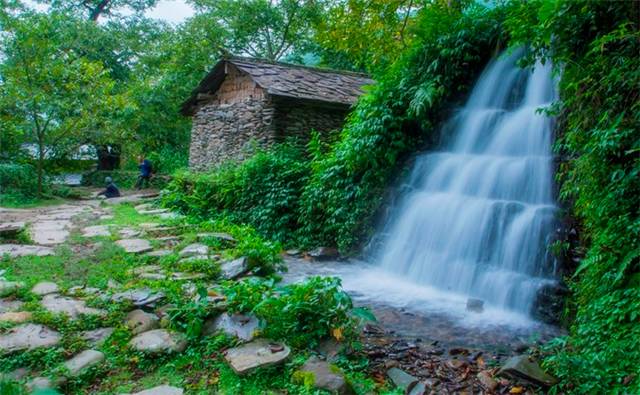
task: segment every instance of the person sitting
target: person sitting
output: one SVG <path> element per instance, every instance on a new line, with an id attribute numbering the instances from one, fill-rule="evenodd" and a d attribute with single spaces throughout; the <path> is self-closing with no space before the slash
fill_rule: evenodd
<path id="1" fill-rule="evenodd" d="M 121 195 L 119 190 L 116 185 L 113 181 L 111 177 L 106 177 L 105 180 L 106 185 L 106 189 L 96 195 L 99 196 L 103 196 L 106 198 L 111 198 L 120 197 Z"/>
<path id="2" fill-rule="evenodd" d="M 152 165 L 150 161 L 142 156 L 138 157 L 139 162 L 139 166 L 140 174 L 135 185 L 135 189 L 142 189 L 144 183 L 148 189 L 150 180 L 152 173 Z"/>

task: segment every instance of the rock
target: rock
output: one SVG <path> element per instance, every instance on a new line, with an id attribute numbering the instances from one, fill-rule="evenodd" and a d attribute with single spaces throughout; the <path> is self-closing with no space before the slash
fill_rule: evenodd
<path id="1" fill-rule="evenodd" d="M 107 288 L 110 289 L 116 289 L 121 287 L 121 284 L 114 280 L 110 279 L 107 282 Z"/>
<path id="2" fill-rule="evenodd" d="M 467 311 L 478 313 L 482 313 L 484 309 L 484 301 L 482 300 L 473 298 L 469 298 L 467 301 L 466 308 Z"/>
<path id="3" fill-rule="evenodd" d="M 83 286 L 74 286 L 70 288 L 67 290 L 67 294 L 71 295 L 76 296 L 95 295 L 101 293 L 100 289 L 92 287 L 88 287 L 85 285 L 81 285 Z"/>
<path id="4" fill-rule="evenodd" d="M 46 377 L 35 377 L 25 385 L 30 392 L 34 392 L 38 390 L 42 390 L 51 389 L 55 388 L 55 386 L 51 379 Z"/>
<path id="5" fill-rule="evenodd" d="M 52 282 L 38 282 L 31 290 L 31 292 L 37 295 L 42 296 L 43 296 L 54 293 L 58 293 L 59 289 L 58 285 Z"/>
<path id="6" fill-rule="evenodd" d="M 234 260 L 221 263 L 220 267 L 221 271 L 221 277 L 225 279 L 235 279 L 239 277 L 248 272 L 248 260 L 245 256 Z"/>
<path id="7" fill-rule="evenodd" d="M 13 258 L 27 256 L 49 256 L 54 254 L 54 250 L 52 248 L 43 246 L 35 245 L 2 244 L 0 247 L 0 257 L 6 254 Z"/>
<path id="8" fill-rule="evenodd" d="M 416 385 L 419 381 L 419 379 L 413 376 L 398 368 L 392 368 L 387 371 L 387 375 L 396 387 L 398 387 L 406 391 L 410 388 Z"/>
<path id="9" fill-rule="evenodd" d="M 345 349 L 344 345 L 333 338 L 329 338 L 321 341 L 318 346 L 316 351 L 327 360 L 330 361 L 336 358 L 339 354 L 341 352 Z"/>
<path id="10" fill-rule="evenodd" d="M 0 296 L 6 296 L 10 295 L 14 293 L 19 289 L 24 287 L 24 283 L 20 282 L 6 281 L 0 280 Z"/>
<path id="11" fill-rule="evenodd" d="M 153 204 L 149 203 L 143 203 L 145 204 L 140 204 L 135 206 L 134 209 L 138 212 L 142 211 L 147 210 L 153 209 Z"/>
<path id="12" fill-rule="evenodd" d="M 145 273 L 150 273 L 162 271 L 162 267 L 159 265 L 145 265 L 134 268 L 130 271 L 135 275 L 139 275 Z"/>
<path id="13" fill-rule="evenodd" d="M 81 336 L 90 346 L 95 347 L 99 346 L 114 332 L 114 328 L 100 328 L 93 330 L 85 331 L 81 333 Z"/>
<path id="14" fill-rule="evenodd" d="M 216 239 L 220 241 L 231 243 L 236 243 L 237 241 L 234 237 L 227 233 L 217 232 L 212 232 L 208 233 L 201 233 L 197 234 L 198 240 L 211 239 Z"/>
<path id="15" fill-rule="evenodd" d="M 207 256 L 208 255 L 209 247 L 203 244 L 199 243 L 195 243 L 189 245 L 180 251 L 179 254 L 182 257 L 188 257 L 192 256 L 201 255 Z"/>
<path id="16" fill-rule="evenodd" d="M 536 294 L 532 309 L 532 313 L 533 317 L 543 322 L 551 324 L 558 324 L 561 322 L 564 305 L 565 300 L 569 293 L 569 291 L 565 286 L 560 283 L 555 282 L 541 286 Z"/>
<path id="17" fill-rule="evenodd" d="M 30 228 L 30 236 L 34 243 L 40 245 L 54 245 L 61 244 L 66 240 L 69 235 L 69 231 L 67 230 L 71 225 L 71 221 L 67 219 L 61 220 L 43 220 L 33 223 Z"/>
<path id="18" fill-rule="evenodd" d="M 158 215 L 166 213 L 170 212 L 168 211 L 170 210 L 165 208 L 162 208 L 158 209 L 153 209 L 139 210 L 138 212 L 139 214 L 148 215 Z"/>
<path id="19" fill-rule="evenodd" d="M 24 304 L 24 302 L 18 300 L 0 299 L 0 313 L 2 313 L 16 311 L 20 310 Z"/>
<path id="20" fill-rule="evenodd" d="M 163 226 L 161 225 L 163 224 L 153 222 L 151 223 L 141 223 L 137 226 L 145 230 L 158 228 Z"/>
<path id="21" fill-rule="evenodd" d="M 159 328 L 159 319 L 155 314 L 147 313 L 139 309 L 137 309 L 132 311 L 127 314 L 125 324 L 131 331 L 134 335 L 154 329 Z"/>
<path id="22" fill-rule="evenodd" d="M 7 373 L 0 373 L 0 382 L 8 380 L 11 381 L 19 381 L 26 377 L 30 374 L 30 370 L 27 368 L 19 368 Z"/>
<path id="23" fill-rule="evenodd" d="M 86 370 L 99 364 L 104 361 L 105 357 L 103 353 L 95 350 L 85 350 L 80 353 L 64 363 L 65 368 L 69 371 L 69 375 L 73 377 L 77 377 Z"/>
<path id="24" fill-rule="evenodd" d="M 186 335 L 176 332 L 171 332 L 164 329 L 156 329 L 150 331 L 144 332 L 133 338 L 129 343 L 130 347 L 131 347 L 138 351 L 154 354 L 159 354 L 175 352 L 183 352 L 187 345 Z"/>
<path id="25" fill-rule="evenodd" d="M 98 218 L 101 220 L 110 220 L 114 219 L 114 215 L 106 214 L 107 215 L 102 215 Z"/>
<path id="26" fill-rule="evenodd" d="M 290 353 L 289 347 L 283 344 L 277 343 L 272 343 L 264 339 L 258 339 L 238 347 L 227 350 L 225 354 L 225 359 L 238 375 L 245 375 L 258 368 L 276 365 L 285 361 L 288 357 Z"/>
<path id="27" fill-rule="evenodd" d="M 498 386 L 498 384 L 493 378 L 489 372 L 485 370 L 486 371 L 480 371 L 476 376 L 484 388 L 485 388 L 489 391 L 492 392 L 496 390 Z"/>
<path id="28" fill-rule="evenodd" d="M 26 229 L 26 225 L 25 222 L 7 222 L 0 224 L 0 237 L 5 238 L 12 238 L 17 236 L 18 234 Z"/>
<path id="29" fill-rule="evenodd" d="M 149 241 L 142 239 L 124 239 L 116 241 L 117 245 L 123 248 L 125 252 L 132 253 L 142 253 L 150 251 L 153 249 Z"/>
<path id="30" fill-rule="evenodd" d="M 141 233 L 141 231 L 135 229 L 129 228 L 123 228 L 118 232 L 121 237 L 128 238 L 133 238 L 139 236 Z"/>
<path id="31" fill-rule="evenodd" d="M 166 385 L 163 385 L 155 387 L 146 390 L 131 394 L 121 394 L 124 395 L 182 395 L 184 391 L 180 388 Z"/>
<path id="32" fill-rule="evenodd" d="M 61 337 L 59 333 L 41 325 L 35 324 L 25 324 L 11 328 L 4 334 L 0 335 L 0 354 L 6 353 L 10 353 L 18 351 L 31 350 L 42 347 L 51 347 L 55 346 L 61 341 Z"/>
<path id="33" fill-rule="evenodd" d="M 456 359 L 452 359 L 447 361 L 446 360 L 446 365 L 452 369 L 457 370 L 467 366 L 467 362 L 460 360 Z"/>
<path id="34" fill-rule="evenodd" d="M 168 249 L 159 249 L 161 250 L 157 250 L 149 252 L 146 254 L 147 256 L 156 257 L 161 257 L 169 255 L 173 253 L 173 251 Z"/>
<path id="35" fill-rule="evenodd" d="M 297 257 L 301 255 L 301 251 L 297 249 L 290 249 L 292 250 L 287 250 L 285 253 L 289 256 Z"/>
<path id="36" fill-rule="evenodd" d="M 85 237 L 97 237 L 101 236 L 103 237 L 107 237 L 111 236 L 111 231 L 110 233 L 109 225 L 95 225 L 97 226 L 93 226 L 85 227 L 82 231 L 82 236 Z"/>
<path id="37" fill-rule="evenodd" d="M 153 291 L 147 288 L 141 289 L 135 289 L 129 290 L 114 294 L 111 298 L 112 301 L 117 302 L 121 302 L 126 301 L 131 302 L 134 306 L 138 307 L 145 306 L 154 306 L 156 302 L 160 301 L 165 297 L 164 293 L 160 292 Z"/>
<path id="38" fill-rule="evenodd" d="M 536 362 L 531 361 L 527 355 L 522 355 L 518 356 L 515 356 L 506 361 L 505 363 L 499 371 L 498 374 L 511 376 L 511 377 L 523 379 L 536 385 L 548 387 L 554 385 L 557 381 L 555 378 L 544 372 Z"/>
<path id="39" fill-rule="evenodd" d="M 139 275 L 140 278 L 150 280 L 165 280 L 168 278 L 167 275 L 160 273 L 143 273 Z"/>
<path id="40" fill-rule="evenodd" d="M 337 249 L 333 247 L 318 247 L 308 253 L 310 257 L 316 260 L 334 260 L 339 258 L 339 253 Z"/>
<path id="41" fill-rule="evenodd" d="M 173 280 L 178 281 L 191 281 L 201 279 L 203 279 L 207 277 L 207 275 L 203 273 L 190 273 L 176 272 L 171 274 L 170 278 Z"/>
<path id="42" fill-rule="evenodd" d="M 353 390 L 344 378 L 344 374 L 338 369 L 329 365 L 327 362 L 322 361 L 315 357 L 311 357 L 306 361 L 298 371 L 305 376 L 312 375 L 313 379 L 313 387 L 319 389 L 328 391 L 333 394 L 344 395 L 352 394 Z"/>
<path id="43" fill-rule="evenodd" d="M 185 216 L 174 212 L 165 212 L 163 213 L 158 214 L 158 216 L 160 219 L 169 220 L 182 218 Z"/>
<path id="44" fill-rule="evenodd" d="M 233 336 L 245 341 L 250 341 L 254 338 L 254 334 L 259 328 L 259 321 L 255 316 L 251 315 L 235 314 L 231 315 L 227 313 L 223 313 L 213 320 L 208 320 L 205 322 L 203 331 L 205 335 L 211 335 L 219 331 L 221 331 L 228 335 Z"/>
<path id="45" fill-rule="evenodd" d="M 55 314 L 65 314 L 69 316 L 73 319 L 77 318 L 80 315 L 107 315 L 105 310 L 87 307 L 85 301 L 66 297 L 55 294 L 49 294 L 44 297 L 41 302 L 42 306 L 48 311 Z"/>
<path id="46" fill-rule="evenodd" d="M 0 323 L 4 322 L 9 323 L 22 323 L 28 321 L 32 318 L 32 312 L 6 312 L 4 313 L 0 313 Z"/>

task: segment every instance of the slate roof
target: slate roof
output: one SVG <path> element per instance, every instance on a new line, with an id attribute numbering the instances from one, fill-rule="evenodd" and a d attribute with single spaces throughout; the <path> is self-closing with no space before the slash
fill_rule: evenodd
<path id="1" fill-rule="evenodd" d="M 362 86 L 372 84 L 376 82 L 364 74 L 351 72 L 302 66 L 254 59 L 235 57 L 221 60 L 201 82 L 193 92 L 189 99 L 182 104 L 181 112 L 185 115 L 193 115 L 199 102 L 199 94 L 212 94 L 219 88 L 225 77 L 225 64 L 229 63 L 250 75 L 253 80 L 269 94 L 273 96 L 330 104 L 346 106 L 352 105 L 363 92 Z"/>

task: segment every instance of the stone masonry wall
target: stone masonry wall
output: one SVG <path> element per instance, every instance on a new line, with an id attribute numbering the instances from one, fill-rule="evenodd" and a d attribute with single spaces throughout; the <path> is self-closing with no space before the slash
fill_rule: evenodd
<path id="1" fill-rule="evenodd" d="M 287 137 L 299 137 L 303 143 L 308 140 L 311 131 L 315 130 L 322 133 L 341 129 L 347 114 L 347 109 L 341 108 L 329 108 L 297 102 L 289 102 L 277 101 L 275 104 L 275 120 L 274 127 L 277 136 L 277 140 L 280 141 Z"/>

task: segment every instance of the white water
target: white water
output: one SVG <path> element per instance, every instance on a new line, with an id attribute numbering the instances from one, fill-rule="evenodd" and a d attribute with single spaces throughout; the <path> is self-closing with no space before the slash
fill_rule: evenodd
<path id="1" fill-rule="evenodd" d="M 553 229 L 556 206 L 553 195 L 551 143 L 553 136 L 552 119 L 535 111 L 553 102 L 556 93 L 550 65 L 537 64 L 533 70 L 520 69 L 514 62 L 522 55 L 517 51 L 491 63 L 480 78 L 464 108 L 448 122 L 445 135 L 449 138 L 440 151 L 423 154 L 418 158 L 408 181 L 411 190 L 386 228 L 387 237 L 379 256 L 379 268 L 391 277 L 407 280 L 407 286 L 396 286 L 385 291 L 387 295 L 399 299 L 423 298 L 433 291 L 457 304 L 469 297 L 483 299 L 488 310 L 504 310 L 529 315 L 538 288 L 554 278 L 555 267 L 547 252 L 548 239 Z M 375 280 L 361 278 L 360 288 L 371 288 L 364 285 Z"/>

